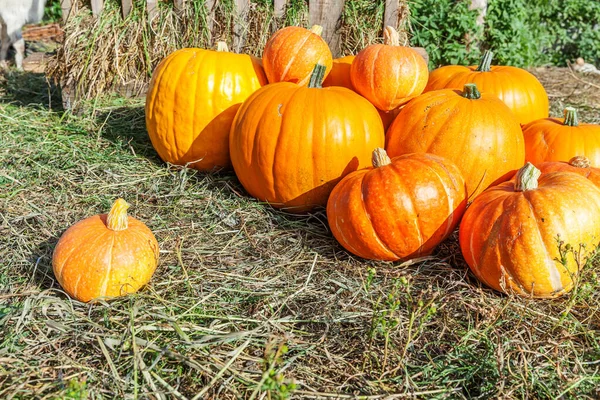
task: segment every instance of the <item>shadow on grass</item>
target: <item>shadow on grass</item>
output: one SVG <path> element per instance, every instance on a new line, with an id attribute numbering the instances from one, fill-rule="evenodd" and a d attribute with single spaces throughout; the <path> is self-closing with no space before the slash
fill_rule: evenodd
<path id="1" fill-rule="evenodd" d="M 37 73 L 9 70 L 0 75 L 0 103 L 8 103 L 26 107 L 33 107 L 47 109 L 58 112 L 64 112 L 60 87 L 51 82 L 43 73 Z"/>

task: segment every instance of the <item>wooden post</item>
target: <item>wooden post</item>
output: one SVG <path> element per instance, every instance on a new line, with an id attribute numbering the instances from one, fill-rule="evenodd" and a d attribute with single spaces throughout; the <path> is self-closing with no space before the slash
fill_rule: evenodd
<path id="1" fill-rule="evenodd" d="M 285 16 L 286 6 L 288 2 L 288 0 L 274 0 L 274 17 L 278 19 L 283 17 Z"/>
<path id="2" fill-rule="evenodd" d="M 233 46 L 234 52 L 240 53 L 245 43 L 245 39 L 247 31 L 248 25 L 247 27 L 246 17 L 250 7 L 250 0 L 236 0 L 236 9 L 234 25 L 234 29 Z"/>
<path id="3" fill-rule="evenodd" d="M 384 27 L 389 26 L 393 26 L 396 30 L 398 27 L 398 12 L 400 4 L 400 0 L 385 0 L 384 23 Z"/>
<path id="4" fill-rule="evenodd" d="M 321 25 L 323 28 L 322 38 L 328 43 L 334 57 L 338 57 L 341 53 L 340 42 L 340 36 L 338 31 L 338 27 L 344 6 L 345 0 L 309 0 L 309 21 L 310 25 Z"/>
<path id="5" fill-rule="evenodd" d="M 131 11 L 133 4 L 132 5 L 132 0 L 121 0 L 122 11 L 122 15 L 124 19 L 128 16 Z"/>
<path id="6" fill-rule="evenodd" d="M 72 1 L 70 0 L 61 0 L 61 8 L 63 25 L 67 20 L 71 12 L 72 8 Z"/>
<path id="7" fill-rule="evenodd" d="M 97 19 L 102 12 L 104 3 L 104 0 L 91 0 L 91 5 L 93 16 Z"/>
<path id="8" fill-rule="evenodd" d="M 215 3 L 216 5 L 216 0 L 205 0 L 205 5 L 207 12 L 206 20 L 207 22 L 207 29 L 209 34 L 208 37 L 208 42 L 209 46 L 214 46 L 213 39 L 214 14 Z"/>
<path id="9" fill-rule="evenodd" d="M 158 12 L 157 4 L 157 0 L 147 0 L 147 4 L 148 22 L 151 23 L 157 14 Z"/>

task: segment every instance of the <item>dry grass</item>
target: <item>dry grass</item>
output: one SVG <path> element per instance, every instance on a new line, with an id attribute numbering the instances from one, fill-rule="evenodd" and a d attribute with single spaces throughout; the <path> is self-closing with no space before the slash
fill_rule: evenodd
<path id="1" fill-rule="evenodd" d="M 99 98 L 84 116 L 73 116 L 47 106 L 58 101 L 41 76 L 11 74 L 0 83 L 0 365 L 0 399 L 101 398 L 251 399 L 306 398 L 373 399 L 422 398 L 556 398 L 591 399 L 600 397 L 600 286 L 595 265 L 588 268 L 573 294 L 560 300 L 536 301 L 500 295 L 480 285 L 468 271 L 459 251 L 456 235 L 444 243 L 432 257 L 406 264 L 369 262 L 349 256 L 331 237 L 323 210 L 307 216 L 287 215 L 249 198 L 231 172 L 207 174 L 162 164 L 147 140 L 141 101 Z M 161 262 L 150 284 L 137 294 L 107 302 L 84 304 L 67 298 L 54 279 L 50 259 L 56 240 L 69 225 L 89 215 L 106 211 L 119 195 L 132 203 L 131 213 L 153 229 L 161 245 Z M 584 98 L 597 90 L 573 80 L 562 70 L 563 85 L 549 89 L 555 111 L 568 104 L 588 102 L 581 119 L 600 122 L 600 104 Z M 577 99 L 553 96 L 569 85 L 577 86 Z"/>

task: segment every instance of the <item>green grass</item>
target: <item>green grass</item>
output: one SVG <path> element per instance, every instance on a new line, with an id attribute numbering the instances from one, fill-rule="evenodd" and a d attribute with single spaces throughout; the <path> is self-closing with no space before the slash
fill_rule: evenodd
<path id="1" fill-rule="evenodd" d="M 80 116 L 63 113 L 58 107 L 58 91 L 46 86 L 43 77 L 12 73 L 0 85 L 0 399 L 220 398 L 274 399 L 291 398 L 480 398 L 591 399 L 600 397 L 600 286 L 595 265 L 587 269 L 580 284 L 570 295 L 558 300 L 536 301 L 501 295 L 481 286 L 469 272 L 460 254 L 455 234 L 430 257 L 413 264 L 367 262 L 347 254 L 330 235 L 323 210 L 310 215 L 296 216 L 277 211 L 248 197 L 232 172 L 206 174 L 163 164 L 149 144 L 144 127 L 143 100 L 98 99 Z M 153 229 L 161 245 L 160 264 L 150 284 L 136 294 L 106 302 L 83 304 L 68 298 L 54 279 L 50 262 L 54 245 L 67 227 L 88 215 L 105 212 L 116 197 L 123 197 L 132 204 L 130 212 Z M 553 97 L 553 112 L 571 103 L 581 106 L 587 121 L 600 121 L 600 109 L 581 95 L 594 90 L 578 83 L 580 90 L 576 97 Z"/>

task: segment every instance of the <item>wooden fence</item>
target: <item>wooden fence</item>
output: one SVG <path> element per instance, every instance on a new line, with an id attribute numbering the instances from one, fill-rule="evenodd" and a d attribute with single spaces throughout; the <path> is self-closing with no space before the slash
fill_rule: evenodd
<path id="1" fill-rule="evenodd" d="M 335 57 L 339 44 L 340 37 L 338 28 L 344 6 L 346 0 L 309 0 L 309 25 L 317 24 L 323 26 L 323 37 L 333 51 Z M 243 23 L 250 7 L 250 0 L 234 0 L 236 16 L 234 28 L 233 49 L 239 52 L 243 45 Z M 406 0 L 386 0 L 383 26 L 391 25 L 398 29 L 399 19 L 399 11 Z M 208 30 L 212 32 L 212 22 L 214 18 L 215 9 L 219 0 L 204 0 L 208 14 Z M 274 18 L 281 18 L 285 16 L 286 8 L 289 2 L 288 0 L 274 0 Z M 158 11 L 158 0 L 146 0 L 147 18 L 150 24 L 156 16 Z M 102 13 L 105 0 L 90 0 L 90 6 L 93 14 L 96 18 Z M 61 0 L 61 6 L 63 14 L 63 21 L 69 18 L 74 0 Z M 133 0 L 120 0 L 123 19 L 131 12 L 133 5 Z M 201 0 L 172 0 L 176 10 L 183 10 L 192 1 L 203 1 Z"/>

